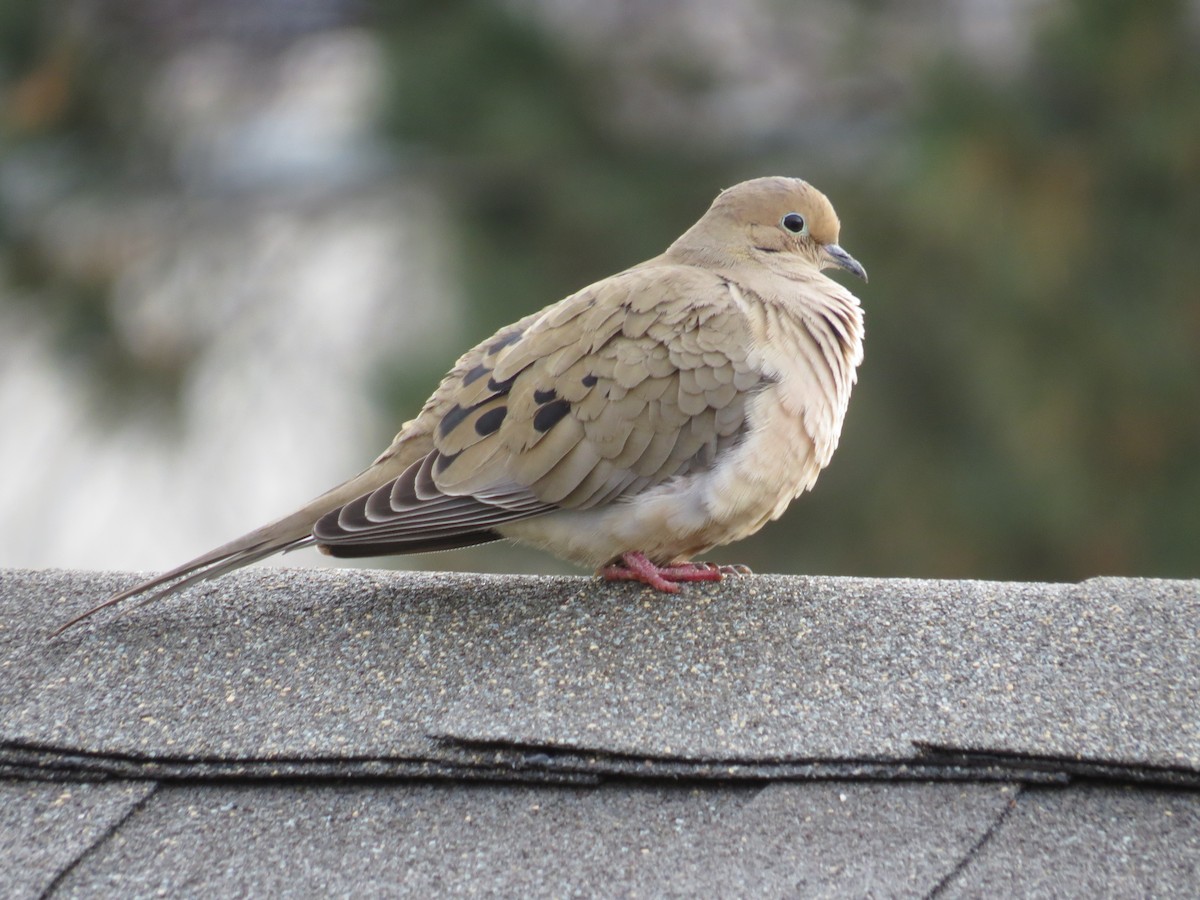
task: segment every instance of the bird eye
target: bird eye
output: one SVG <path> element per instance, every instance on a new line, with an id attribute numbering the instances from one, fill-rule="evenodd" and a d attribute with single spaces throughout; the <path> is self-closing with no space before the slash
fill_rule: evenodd
<path id="1" fill-rule="evenodd" d="M 784 228 L 790 232 L 802 235 L 807 233 L 807 225 L 803 216 L 797 213 L 788 213 L 782 218 L 781 223 Z"/>

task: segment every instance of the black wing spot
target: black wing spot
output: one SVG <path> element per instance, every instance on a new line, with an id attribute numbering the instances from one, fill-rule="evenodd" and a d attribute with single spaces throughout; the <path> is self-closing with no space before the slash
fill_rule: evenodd
<path id="1" fill-rule="evenodd" d="M 464 408 L 460 405 L 456 404 L 442 418 L 438 427 L 439 434 L 444 437 L 451 433 L 470 413 L 471 409 Z"/>
<path id="2" fill-rule="evenodd" d="M 523 335 L 523 331 L 516 330 L 498 339 L 490 344 L 486 349 L 487 353 L 493 355 L 510 346 L 520 340 Z"/>
<path id="3" fill-rule="evenodd" d="M 498 431 L 507 414 L 508 406 L 497 406 L 481 414 L 476 420 L 474 425 L 476 433 L 481 436 L 487 436 Z"/>
<path id="4" fill-rule="evenodd" d="M 533 396 L 536 403 L 540 405 L 557 399 L 557 392 L 552 388 L 548 389 L 536 389 Z"/>
<path id="5" fill-rule="evenodd" d="M 462 381 L 463 386 L 468 386 L 485 375 L 490 374 L 491 370 L 482 364 L 478 364 L 467 372 Z"/>
<path id="6" fill-rule="evenodd" d="M 598 376 L 590 372 L 581 379 L 583 385 L 590 388 L 596 385 L 598 381 Z"/>
<path id="7" fill-rule="evenodd" d="M 540 407 L 535 414 L 533 420 L 533 425 L 536 431 L 543 433 L 547 432 L 565 416 L 570 411 L 570 403 L 562 399 L 557 399 Z"/>
<path id="8" fill-rule="evenodd" d="M 461 452 L 449 455 L 440 454 L 442 453 L 435 451 L 436 455 L 432 466 L 435 473 L 439 474 L 445 471 L 461 454 Z"/>
<path id="9" fill-rule="evenodd" d="M 497 382 L 493 377 L 488 379 L 488 389 L 495 394 L 508 394 L 514 382 L 520 373 L 518 373 L 501 382 Z"/>

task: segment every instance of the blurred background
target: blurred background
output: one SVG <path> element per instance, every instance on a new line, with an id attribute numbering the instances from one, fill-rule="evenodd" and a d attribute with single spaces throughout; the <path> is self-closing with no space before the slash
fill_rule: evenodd
<path id="1" fill-rule="evenodd" d="M 4 0 L 0 23 L 0 564 L 150 570 L 177 563 L 289 510 L 365 466 L 417 408 L 460 352 L 507 322 L 661 250 L 700 215 L 720 188 L 763 173 L 803 176 L 831 196 L 843 220 L 842 244 L 869 269 L 869 285 L 851 284 L 867 311 L 866 357 L 836 457 L 813 491 L 756 537 L 712 556 L 769 572 L 1066 580 L 1100 574 L 1200 576 L 1200 2 L 1177 0 L 612 0 L 396 0 Z M 397 565 L 494 571 L 569 571 L 548 557 L 502 545 L 402 560 Z M 312 566 L 325 560 L 310 551 L 287 562 Z"/>

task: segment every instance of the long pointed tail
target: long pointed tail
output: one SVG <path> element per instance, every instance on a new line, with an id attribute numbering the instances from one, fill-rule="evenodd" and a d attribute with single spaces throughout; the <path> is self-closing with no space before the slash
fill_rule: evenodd
<path id="1" fill-rule="evenodd" d="M 316 520 L 326 513 L 374 489 L 389 480 L 385 467 L 374 465 L 356 477 L 332 489 L 295 512 L 235 539 L 165 573 L 112 596 L 60 626 L 49 637 L 54 638 L 102 610 L 159 589 L 146 598 L 147 603 L 160 599 L 192 585 L 217 577 L 275 554 L 316 543 L 310 532 Z"/>
<path id="2" fill-rule="evenodd" d="M 241 542 L 252 535 L 247 536 L 201 556 L 161 575 L 118 593 L 70 620 L 51 633 L 50 637 L 54 638 L 100 611 L 134 597 L 145 594 L 156 588 L 163 588 L 146 598 L 145 602 L 153 602 L 194 584 L 214 578 L 277 553 L 312 543 L 312 537 L 307 535 L 291 540 L 265 540 L 242 547 Z"/>

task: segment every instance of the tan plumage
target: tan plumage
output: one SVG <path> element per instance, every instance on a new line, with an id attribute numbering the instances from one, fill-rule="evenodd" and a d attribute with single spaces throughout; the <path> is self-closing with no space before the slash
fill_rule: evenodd
<path id="1" fill-rule="evenodd" d="M 839 221 L 826 197 L 802 180 L 774 177 L 747 181 L 721 193 L 704 216 L 660 256 L 612 276 L 507 327 L 462 356 L 425 405 L 367 470 L 286 517 L 114 597 L 63 627 L 121 600 L 158 589 L 160 596 L 284 550 L 315 544 L 327 554 L 349 557 L 458 547 L 507 537 L 533 545 L 614 578 L 634 578 L 671 591 L 673 581 L 720 577 L 714 570 L 684 565 L 696 554 L 754 533 L 812 485 L 835 449 L 862 351 L 862 315 L 855 296 L 820 271 L 834 265 L 866 278 L 861 266 L 838 246 Z"/>

